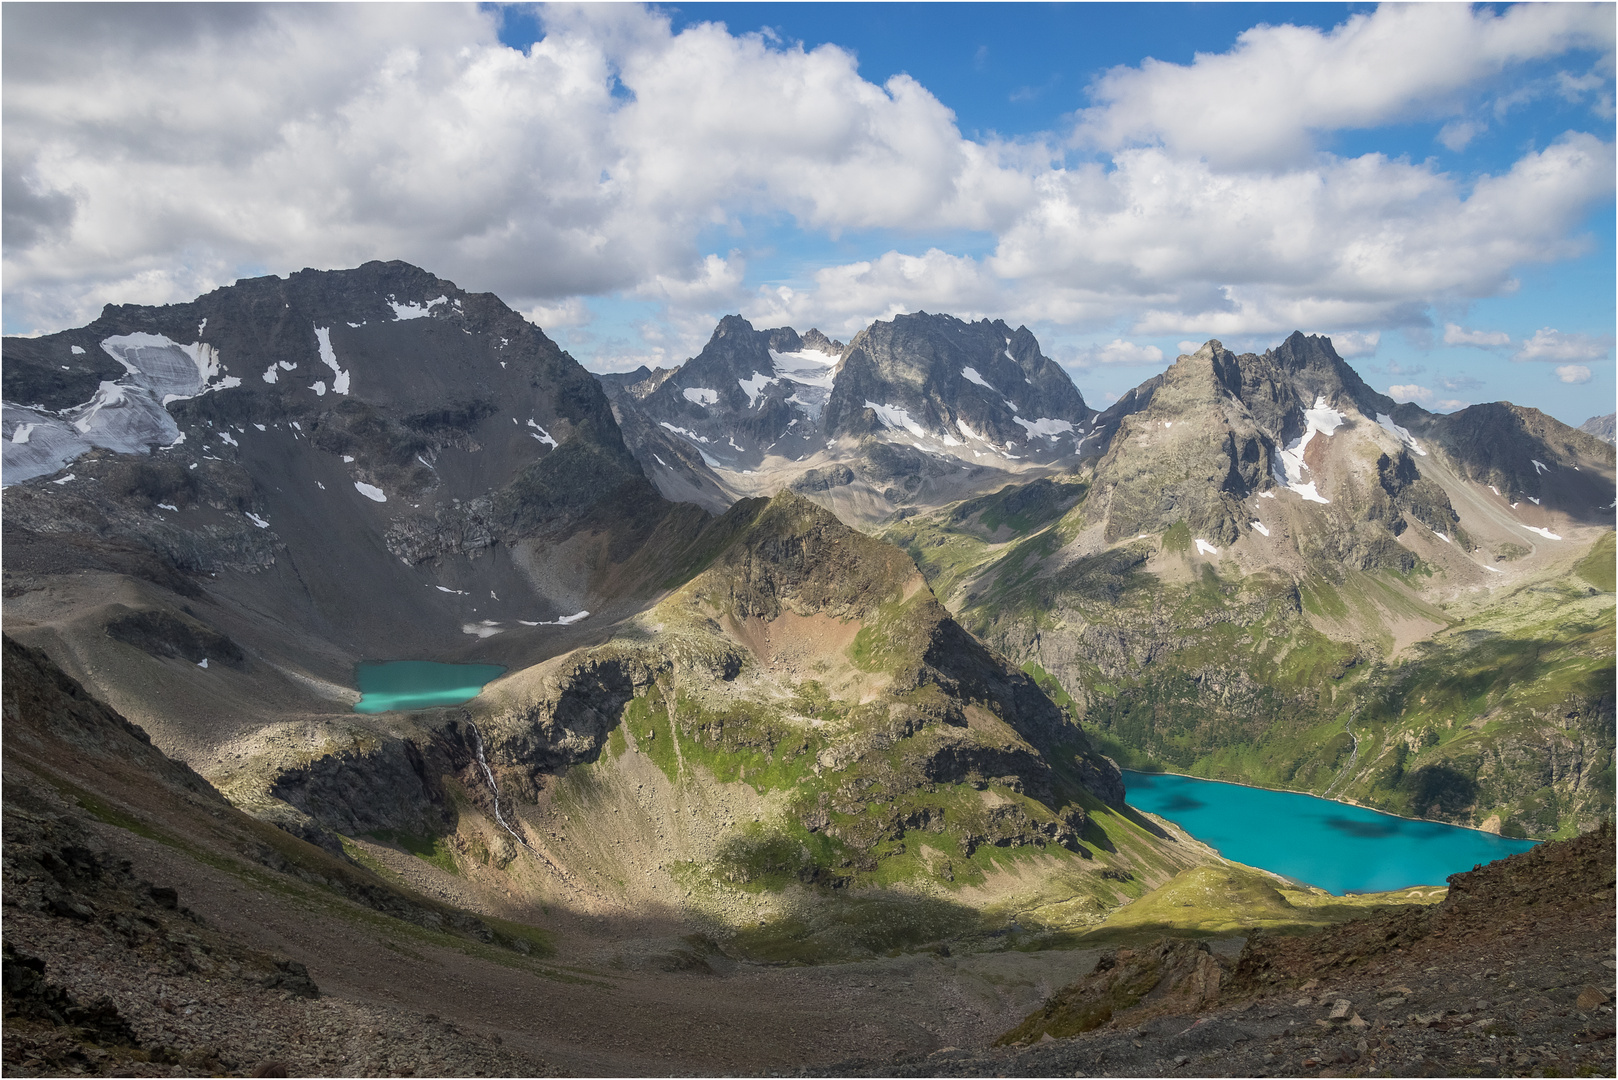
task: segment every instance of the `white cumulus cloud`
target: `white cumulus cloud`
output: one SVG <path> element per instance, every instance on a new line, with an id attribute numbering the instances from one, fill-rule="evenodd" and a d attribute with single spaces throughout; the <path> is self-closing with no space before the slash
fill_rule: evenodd
<path id="1" fill-rule="evenodd" d="M 183 301 L 238 276 L 400 257 L 505 300 L 594 349 L 600 363 L 681 359 L 725 310 L 847 337 L 872 319 L 922 309 L 1145 338 L 1250 337 L 1332 326 L 1340 349 L 1369 353 L 1382 330 L 1426 324 L 1429 305 L 1496 295 L 1513 287 L 1516 267 L 1580 255 L 1590 209 L 1613 199 L 1613 145 L 1574 130 L 1541 142 L 1492 175 L 1453 175 L 1428 162 L 1320 150 L 1321 133 L 1425 117 L 1466 119 L 1461 100 L 1514 66 L 1573 50 L 1611 50 L 1611 7 L 1567 5 L 1381 7 L 1330 30 L 1262 25 L 1186 66 L 1149 61 L 1103 74 L 1075 125 L 1091 157 L 1049 138 L 966 138 L 950 109 L 911 76 L 865 80 L 851 51 L 830 44 L 810 48 L 705 22 L 678 32 L 660 11 L 629 4 L 541 8 L 544 37 L 523 51 L 499 43 L 497 10 L 471 5 L 105 5 L 91 21 L 69 5 L 7 5 L 4 11 L 5 302 L 9 324 L 48 330 L 87 321 L 107 302 Z M 890 250 L 828 266 L 798 265 L 764 287 L 750 276 L 746 241 L 716 252 L 709 237 L 743 235 L 760 219 L 829 238 L 876 234 Z M 662 310 L 638 343 L 595 338 L 585 298 L 616 295 Z M 1557 91 L 1592 98 L 1610 83 L 1604 68 Z M 966 234 L 980 255 L 950 250 L 937 237 Z M 1525 357 L 1589 362 L 1586 355 Z"/>
<path id="2" fill-rule="evenodd" d="M 1078 361 L 1083 365 L 1100 364 L 1133 365 L 1155 365 L 1163 363 L 1164 355 L 1159 347 L 1152 345 L 1143 346 L 1120 338 L 1082 352 Z M 1193 352 L 1200 346 L 1194 346 L 1188 351 Z"/>
<path id="3" fill-rule="evenodd" d="M 1591 369 L 1583 365 L 1561 365 L 1555 368 L 1555 373 L 1561 382 L 1569 384 L 1582 384 L 1590 381 L 1592 377 Z"/>
<path id="4" fill-rule="evenodd" d="M 784 286 L 763 290 L 741 310 L 756 325 L 818 326 L 826 332 L 845 337 L 856 333 L 874 319 L 888 319 L 897 314 L 922 310 L 951 313 L 965 319 L 1005 315 L 1016 307 L 1003 284 L 995 280 L 977 260 L 932 248 L 917 257 L 891 251 L 878 258 L 824 268 L 814 273 L 812 289 L 797 290 Z"/>
<path id="5" fill-rule="evenodd" d="M 1432 389 L 1418 384 L 1395 384 L 1388 387 L 1388 396 L 1399 402 L 1413 402 L 1438 412 L 1447 412 L 1467 407 L 1471 403 L 1463 400 L 1447 398 L 1439 398 Z"/>
<path id="6" fill-rule="evenodd" d="M 1484 347 L 1497 347 L 1511 345 L 1510 335 L 1502 331 L 1485 331 L 1468 329 L 1454 323 L 1446 323 L 1443 336 L 1444 343 L 1453 346 L 1458 345 Z"/>
<path id="7" fill-rule="evenodd" d="M 1610 50 L 1615 36 L 1611 9 L 1602 5 L 1517 5 L 1498 15 L 1486 7 L 1454 4 L 1388 5 L 1354 16 L 1327 33 L 1311 27 L 1260 25 L 1241 33 L 1234 48 L 1224 53 L 1199 53 L 1190 65 L 1147 60 L 1137 67 L 1114 68 L 1091 88 L 1096 105 L 1079 113 L 1075 139 L 1108 150 L 1141 143 L 1159 144 L 1180 155 L 1208 160 L 1225 169 L 1299 161 L 1315 150 L 1322 134 L 1455 113 L 1462 94 L 1514 65 L 1579 48 Z"/>
<path id="8" fill-rule="evenodd" d="M 1371 356 L 1375 354 L 1379 346 L 1381 335 L 1379 331 L 1360 332 L 1348 331 L 1325 334 L 1330 339 L 1336 352 L 1343 358 L 1352 358 L 1362 356 Z"/>
<path id="9" fill-rule="evenodd" d="M 675 35 L 665 15 L 636 6 L 544 10 L 545 37 L 524 52 L 499 44 L 495 13 L 471 6 L 287 5 L 168 9 L 111 5 L 90 26 L 70 8 L 6 11 L 4 75 L 7 195 L 6 297 L 13 315 L 50 328 L 91 318 L 104 302 L 183 300 L 248 270 L 354 265 L 370 257 L 404 258 L 525 307 L 623 290 L 684 305 L 735 303 L 741 266 L 697 246 L 702 231 L 754 212 L 790 215 L 805 227 L 830 232 L 871 227 L 998 229 L 1033 197 L 1026 149 L 964 139 L 948 109 L 908 75 L 878 85 L 860 77 L 853 54 L 830 44 L 807 51 L 702 23 Z"/>
<path id="10" fill-rule="evenodd" d="M 1547 362 L 1570 361 L 1598 361 L 1606 359 L 1613 346 L 1611 337 L 1598 338 L 1576 333 L 1563 333 L 1553 328 L 1545 327 L 1538 331 L 1530 338 L 1521 342 L 1518 350 L 1511 359 L 1518 361 L 1540 361 Z"/>

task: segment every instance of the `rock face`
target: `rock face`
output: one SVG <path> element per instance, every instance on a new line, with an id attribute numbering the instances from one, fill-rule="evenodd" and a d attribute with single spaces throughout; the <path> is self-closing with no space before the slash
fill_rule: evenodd
<path id="1" fill-rule="evenodd" d="M 1204 942 L 1164 939 L 1140 949 L 1119 948 L 1102 955 L 1089 978 L 1059 990 L 1045 1005 L 999 1039 L 999 1045 L 1030 1044 L 1045 1038 L 1067 1038 L 1100 1028 L 1118 1019 L 1134 1025 L 1165 1015 L 1195 1015 L 1218 1005 L 1223 970 Z"/>
<path id="2" fill-rule="evenodd" d="M 1106 538 L 1113 541 L 1141 532 L 1160 532 L 1183 520 L 1194 536 L 1212 546 L 1227 545 L 1262 522 L 1255 496 L 1301 498 L 1322 506 L 1338 505 L 1334 543 L 1320 554 L 1333 560 L 1348 559 L 1364 567 L 1409 561 L 1391 542 L 1416 519 L 1436 531 L 1454 534 L 1457 518 L 1442 487 L 1424 481 L 1413 456 L 1426 453 L 1393 416 L 1416 422 L 1409 410 L 1372 391 L 1334 352 L 1328 339 L 1297 334 L 1263 355 L 1235 355 L 1213 340 L 1128 396 L 1096 421 L 1108 446 L 1095 471 L 1097 495 L 1089 500 L 1085 521 L 1104 526 Z M 1329 460 L 1369 454 L 1377 467 L 1373 478 L 1359 469 L 1333 469 Z"/>
<path id="3" fill-rule="evenodd" d="M 1093 414 L 1062 368 L 1043 355 L 1033 334 L 1023 326 L 1014 331 L 1002 321 L 967 323 L 950 316 L 921 313 L 873 324 L 854 338 L 845 352 L 827 405 L 824 426 L 827 434 L 861 436 L 897 428 L 970 444 L 1025 445 L 1032 453 L 1075 438 Z"/>
<path id="4" fill-rule="evenodd" d="M 793 329 L 756 330 L 738 315 L 722 320 L 704 351 L 673 372 L 601 376 L 638 459 L 666 495 L 713 506 L 716 493 L 724 501 L 789 486 L 855 519 L 887 516 L 900 506 L 933 505 L 996 486 L 1007 477 L 1078 460 L 1092 411 L 1059 365 L 1045 357 L 1031 332 L 996 321 L 968 323 L 947 315 L 919 313 L 872 324 L 845 347 L 813 329 L 800 337 Z"/>
<path id="5" fill-rule="evenodd" d="M 1618 436 L 1618 413 L 1610 413 L 1604 416 L 1591 417 L 1579 426 L 1579 430 L 1609 443 L 1614 443 Z"/>
<path id="6" fill-rule="evenodd" d="M 250 883 L 249 891 L 227 886 L 228 905 L 265 904 L 265 895 L 294 897 L 302 929 L 336 918 L 350 942 L 376 933 L 434 933 L 468 947 L 499 949 L 504 959 L 532 951 L 474 915 L 410 893 L 341 857 L 328 854 L 236 810 L 196 772 L 153 747 L 143 731 L 91 696 L 43 654 L 4 637 L 5 809 L 1 871 L 5 882 L 4 1054 L 7 1070 L 112 1075 L 130 1071 L 234 1072 L 279 1070 L 318 1073 L 320 1060 L 353 1040 L 366 1024 L 333 1019 L 347 1010 L 341 997 L 312 1006 L 322 992 L 305 962 L 252 945 L 229 914 L 217 923 L 194 912 L 223 881 Z M 446 1046 L 443 1038 L 413 1040 L 410 1017 L 395 1053 L 421 1069 L 451 1053 L 461 1061 L 455 1071 L 535 1075 L 535 1064 L 475 1046 Z M 150 871 L 152 846 L 166 854 L 155 882 L 139 876 Z M 362 946 L 339 960 L 350 973 L 365 960 Z M 390 1072 L 386 1061 L 360 1066 L 373 1073 Z M 301 1032 L 306 1007 L 320 1019 Z"/>
<path id="7" fill-rule="evenodd" d="M 733 315 L 721 320 L 703 351 L 670 373 L 644 376 L 601 376 L 602 382 L 614 399 L 620 415 L 638 413 L 666 436 L 683 443 L 712 469 L 757 468 L 773 450 L 778 457 L 798 457 L 818 446 L 819 422 L 843 345 L 811 330 L 808 341 L 789 327 L 758 331 L 742 317 Z M 657 476 L 674 466 L 650 456 L 662 449 L 650 441 L 636 449 L 649 474 Z"/>
<path id="8" fill-rule="evenodd" d="M 1613 931 L 1611 825 L 1574 839 L 1557 841 L 1450 878 L 1450 895 L 1442 904 L 1385 911 L 1311 934 L 1254 933 L 1237 952 L 1170 937 L 1106 950 L 1091 973 L 1059 990 L 988 1050 L 945 1049 L 923 1059 L 848 1062 L 820 1072 L 826 1075 L 971 1076 L 1058 1076 L 1102 1070 L 1109 1075 L 1201 1075 L 1292 1076 L 1328 1067 L 1396 1074 L 1487 1065 L 1505 1076 L 1555 1070 L 1603 1075 L 1612 1071 L 1611 968 L 1603 965 Z"/>

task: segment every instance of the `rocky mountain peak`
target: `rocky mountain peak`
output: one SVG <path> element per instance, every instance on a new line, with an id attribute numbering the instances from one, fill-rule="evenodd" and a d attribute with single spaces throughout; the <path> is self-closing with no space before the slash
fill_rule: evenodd
<path id="1" fill-rule="evenodd" d="M 1610 444 L 1618 440 L 1618 414 L 1610 413 L 1603 416 L 1593 416 L 1580 425 L 1578 430 L 1582 431 Z"/>
<path id="2" fill-rule="evenodd" d="M 1044 356 L 1032 332 L 994 319 L 969 322 L 947 315 L 918 312 L 871 324 L 845 346 L 814 329 L 800 335 L 789 326 L 761 331 L 739 315 L 726 316 L 702 351 L 659 383 L 652 374 L 601 377 L 641 466 L 669 498 L 695 500 L 717 511 L 738 496 L 772 495 L 785 486 L 799 487 L 858 517 L 885 517 L 897 504 L 979 493 L 1009 473 L 1050 468 L 1062 460 L 1077 461 L 1094 415 L 1062 368 Z"/>
<path id="3" fill-rule="evenodd" d="M 803 349 L 814 349 L 831 355 L 840 357 L 845 348 L 843 343 L 830 338 L 818 329 L 812 328 L 801 336 L 801 340 Z"/>
<path id="4" fill-rule="evenodd" d="M 1095 421 L 1102 453 L 1095 470 L 1095 492 L 1083 513 L 1111 541 L 1162 532 L 1184 521 L 1199 555 L 1215 555 L 1250 532 L 1266 538 L 1275 531 L 1275 512 L 1311 523 L 1298 531 L 1317 566 L 1410 567 L 1418 557 L 1406 541 L 1420 535 L 1437 541 L 1419 546 L 1426 556 L 1453 547 L 1469 552 L 1473 544 L 1446 486 L 1456 474 L 1480 486 L 1494 514 L 1531 515 L 1516 527 L 1554 541 L 1561 536 L 1535 515 L 1550 504 L 1580 520 L 1610 519 L 1609 448 L 1536 412 L 1503 403 L 1474 406 L 1448 416 L 1397 403 L 1371 389 L 1338 354 L 1327 337 L 1296 332 L 1264 354 L 1234 354 L 1212 339 L 1133 391 Z"/>
<path id="5" fill-rule="evenodd" d="M 1303 398 L 1327 397 L 1329 401 L 1351 400 L 1361 412 L 1370 417 L 1380 413 L 1393 414 L 1398 407 L 1392 400 L 1370 388 L 1354 369 L 1339 356 L 1328 337 L 1295 331 L 1283 342 L 1263 355 L 1294 382 Z"/>
<path id="6" fill-rule="evenodd" d="M 356 642 L 378 633 L 460 643 L 468 623 L 489 633 L 572 614 L 586 605 L 488 554 L 528 544 L 542 534 L 554 541 L 592 521 L 611 530 L 626 506 L 655 514 L 663 504 L 628 451 L 599 383 L 539 330 L 492 295 L 471 293 L 408 263 L 376 261 L 354 269 L 249 278 L 180 305 L 110 305 L 93 324 L 38 338 L 4 340 L 6 536 L 20 554 L 56 535 L 102 538 L 113 519 L 117 541 L 188 572 L 276 568 L 293 573 L 271 608 L 305 595 L 309 606 L 291 619 L 335 619 Z"/>
<path id="7" fill-rule="evenodd" d="M 716 340 L 737 335 L 752 335 L 755 331 L 751 323 L 739 314 L 733 314 L 722 317 L 715 329 L 710 340 Z"/>
<path id="8" fill-rule="evenodd" d="M 873 323 L 850 342 L 825 412 L 828 435 L 865 435 L 885 428 L 930 433 L 941 439 L 1036 445 L 1038 440 L 1072 434 L 1094 415 L 1062 368 L 1043 355 L 1034 336 L 1023 326 L 1014 331 L 1002 321 L 965 322 L 952 316 L 920 312 Z"/>

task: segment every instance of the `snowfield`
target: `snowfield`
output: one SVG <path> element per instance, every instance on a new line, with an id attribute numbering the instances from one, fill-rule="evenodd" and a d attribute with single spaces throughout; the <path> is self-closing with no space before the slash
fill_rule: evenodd
<path id="1" fill-rule="evenodd" d="M 238 377 L 226 375 L 216 348 L 201 341 L 183 345 L 158 334 L 138 333 L 108 337 L 100 346 L 126 370 L 116 381 L 102 381 L 90 400 L 58 414 L 9 403 L 4 405 L 3 481 L 6 485 L 54 472 L 90 449 L 98 447 L 121 453 L 149 453 L 153 448 L 176 445 L 183 436 L 165 407 L 172 402 L 242 385 Z M 24 424 L 29 426 L 19 442 L 17 432 Z"/>
<path id="2" fill-rule="evenodd" d="M 925 437 L 928 433 L 908 415 L 908 411 L 900 407 L 889 404 L 878 404 L 867 399 L 863 406 L 872 410 L 883 425 L 889 429 L 903 429 L 918 437 Z"/>
<path id="3" fill-rule="evenodd" d="M 1313 480 L 1306 484 L 1302 482 L 1302 474 L 1308 468 L 1303 459 L 1308 446 L 1317 433 L 1329 438 L 1347 421 L 1344 415 L 1327 404 L 1324 396 L 1317 396 L 1313 407 L 1303 411 L 1307 426 L 1304 434 L 1276 455 L 1281 468 L 1272 473 L 1278 485 L 1299 494 L 1304 500 L 1328 505 L 1330 500 L 1319 494 Z"/>

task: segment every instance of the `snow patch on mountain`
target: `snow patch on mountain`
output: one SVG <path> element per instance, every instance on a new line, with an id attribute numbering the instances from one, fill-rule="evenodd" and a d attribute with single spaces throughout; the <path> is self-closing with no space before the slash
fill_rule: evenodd
<path id="1" fill-rule="evenodd" d="M 789 404 L 797 406 L 805 415 L 807 419 L 813 422 L 818 422 L 824 409 L 825 402 L 829 392 L 815 387 L 804 387 L 784 400 Z"/>
<path id="2" fill-rule="evenodd" d="M 102 381 L 89 401 L 56 414 L 6 403 L 5 416 L 14 436 L 4 443 L 3 482 L 7 485 L 53 472 L 94 446 L 122 453 L 145 453 L 156 447 L 176 445 L 182 434 L 165 407 L 172 402 L 242 385 L 238 377 L 225 375 L 217 349 L 203 342 L 181 344 L 161 335 L 142 332 L 108 337 L 101 344 L 102 349 L 126 370 L 117 381 Z M 33 425 L 23 442 L 15 441 L 16 426 L 24 422 Z"/>
<path id="3" fill-rule="evenodd" d="M 334 393 L 344 395 L 349 393 L 350 373 L 342 369 L 338 363 L 335 353 L 330 341 L 330 328 L 315 327 L 315 333 L 317 338 L 320 358 L 334 373 L 332 389 Z M 324 394 L 324 386 L 321 382 L 322 389 L 316 394 Z"/>
<path id="4" fill-rule="evenodd" d="M 925 437 L 927 433 L 924 428 L 910 417 L 908 411 L 900 407 L 889 404 L 878 404 L 866 399 L 864 407 L 871 409 L 886 428 L 907 430 L 915 436 Z"/>
<path id="5" fill-rule="evenodd" d="M 537 434 L 530 433 L 533 438 L 554 448 L 559 446 L 558 442 L 551 435 L 547 430 L 537 423 L 534 419 L 530 418 L 527 422 L 527 426 L 534 429 Z"/>
<path id="6" fill-rule="evenodd" d="M 958 417 L 956 421 L 957 428 L 969 439 L 974 439 L 981 442 L 990 443 L 991 441 L 971 428 L 964 419 Z"/>
<path id="7" fill-rule="evenodd" d="M 1385 413 L 1376 413 L 1377 424 L 1398 438 L 1413 451 L 1421 456 L 1426 456 L 1426 452 L 1412 435 L 1408 429 L 1393 422 L 1390 416 Z"/>
<path id="8" fill-rule="evenodd" d="M 550 626 L 555 625 L 564 626 L 573 624 L 588 617 L 591 613 L 586 610 L 581 610 L 573 615 L 560 617 L 551 621 L 540 621 L 516 620 L 526 626 Z"/>
<path id="9" fill-rule="evenodd" d="M 1314 481 L 1303 483 L 1302 474 L 1308 467 L 1303 461 L 1309 444 L 1318 433 L 1330 438 L 1347 419 L 1343 414 L 1329 406 L 1322 395 L 1317 397 L 1313 407 L 1304 411 L 1306 426 L 1305 433 L 1277 454 L 1277 464 L 1281 467 L 1274 470 L 1274 478 L 1279 486 L 1294 491 L 1307 501 L 1329 504 L 1330 500 L 1319 494 Z"/>
<path id="10" fill-rule="evenodd" d="M 1040 418 L 1034 421 L 1028 421 L 1019 416 L 1014 418 L 1014 422 L 1023 427 L 1029 434 L 1030 438 L 1042 436 L 1055 440 L 1063 434 L 1074 431 L 1072 423 L 1064 420 L 1048 418 Z"/>
<path id="11" fill-rule="evenodd" d="M 700 387 L 684 388 L 682 392 L 685 399 L 692 402 L 706 407 L 716 404 L 718 400 L 718 392 L 713 389 Z"/>
<path id="12" fill-rule="evenodd" d="M 710 440 L 688 429 L 676 426 L 666 421 L 660 421 L 659 425 L 672 433 L 677 434 L 692 441 L 705 444 L 710 442 Z"/>
<path id="13" fill-rule="evenodd" d="M 402 304 L 389 297 L 388 301 L 394 312 L 397 320 L 405 320 L 426 317 L 431 314 L 432 309 L 448 301 L 447 296 L 442 295 L 435 299 L 427 301 L 424 305 L 413 301 Z"/>
<path id="14" fill-rule="evenodd" d="M 738 380 L 738 385 L 749 397 L 748 408 L 754 407 L 765 386 L 779 382 L 778 378 L 764 375 L 756 371 L 748 380 Z"/>
<path id="15" fill-rule="evenodd" d="M 969 382 L 989 389 L 994 390 L 994 387 L 984 379 L 974 367 L 970 366 L 965 366 L 962 370 L 962 376 Z"/>
<path id="16" fill-rule="evenodd" d="M 779 378 L 807 385 L 818 386 L 828 389 L 832 386 L 837 358 L 816 350 L 807 350 L 785 353 L 768 350 L 774 367 L 774 374 Z"/>

